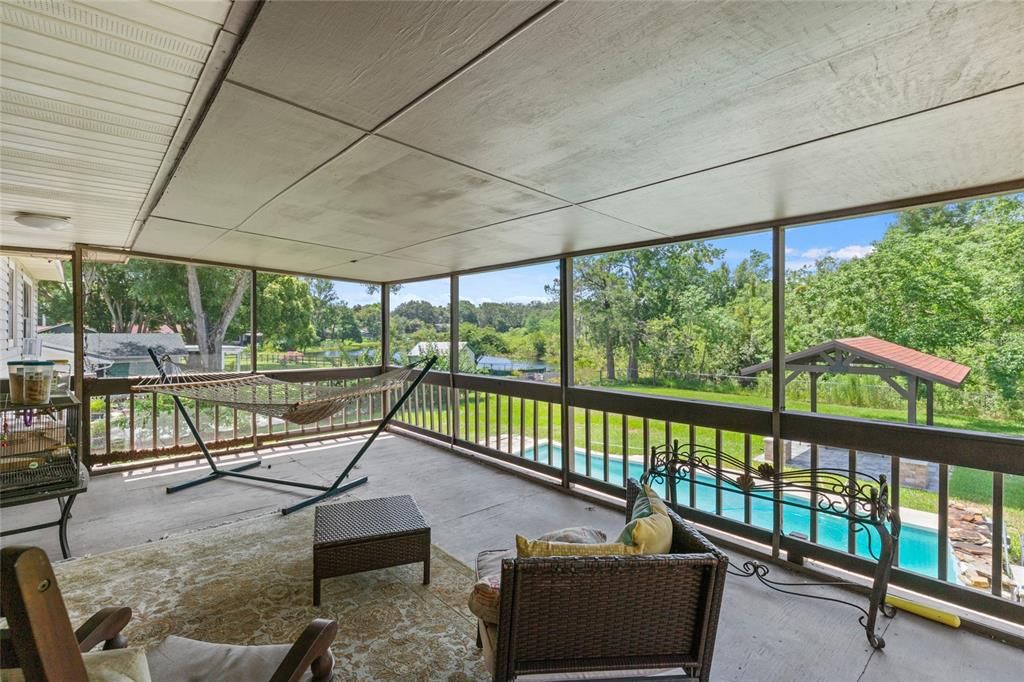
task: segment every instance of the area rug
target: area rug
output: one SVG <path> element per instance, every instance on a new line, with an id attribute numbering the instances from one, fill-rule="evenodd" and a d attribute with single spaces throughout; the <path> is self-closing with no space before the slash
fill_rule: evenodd
<path id="1" fill-rule="evenodd" d="M 475 619 L 464 604 L 473 583 L 472 570 L 435 546 L 432 550 L 431 585 L 422 586 L 421 563 L 323 580 L 321 607 L 312 607 L 312 510 L 303 513 L 285 516 L 275 513 L 120 550 L 55 564 L 55 572 L 75 627 L 103 606 L 126 605 L 135 613 L 125 632 L 130 644 L 152 648 L 170 634 L 208 641 L 238 644 L 292 643 L 312 618 L 333 618 L 339 622 L 339 634 L 332 648 L 337 659 L 336 680 L 489 680 L 475 640 Z"/>

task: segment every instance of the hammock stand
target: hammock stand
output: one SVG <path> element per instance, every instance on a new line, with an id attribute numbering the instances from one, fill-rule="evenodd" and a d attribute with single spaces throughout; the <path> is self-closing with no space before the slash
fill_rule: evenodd
<path id="1" fill-rule="evenodd" d="M 431 356 L 424 367 L 383 418 L 366 441 L 331 485 L 324 486 L 244 473 L 248 469 L 259 467 L 262 463 L 261 459 L 230 469 L 218 467 L 193 421 L 178 395 L 170 393 L 181 416 L 188 427 L 211 469 L 210 473 L 202 477 L 166 488 L 166 492 L 170 494 L 222 478 L 236 478 L 320 491 L 311 497 L 296 504 L 281 509 L 281 514 L 286 515 L 345 492 L 367 482 L 366 476 L 346 481 L 354 467 L 414 391 L 436 362 L 438 356 Z M 157 368 L 161 381 L 167 383 L 169 378 L 156 352 L 151 348 L 147 350 Z M 142 392 L 160 392 L 156 386 L 145 384 L 132 389 Z M 406 370 L 413 370 L 422 360 L 407 366 Z"/>

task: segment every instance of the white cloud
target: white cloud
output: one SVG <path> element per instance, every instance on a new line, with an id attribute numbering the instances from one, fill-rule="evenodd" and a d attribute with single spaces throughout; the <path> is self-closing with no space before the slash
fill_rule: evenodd
<path id="1" fill-rule="evenodd" d="M 853 258 L 860 258 L 868 255 L 874 251 L 874 245 L 867 245 L 851 244 L 838 249 L 822 248 L 813 248 L 805 250 L 800 254 L 801 258 L 811 260 L 816 260 L 827 257 L 831 257 L 841 260 L 847 260 Z"/>
<path id="2" fill-rule="evenodd" d="M 861 258 L 871 254 L 874 250 L 874 245 L 850 245 L 839 249 L 832 254 L 835 258 L 840 259 Z"/>
<path id="3" fill-rule="evenodd" d="M 822 258 L 830 254 L 830 249 L 826 248 L 814 248 L 804 251 L 801 255 L 802 258 L 814 260 Z"/>
<path id="4" fill-rule="evenodd" d="M 786 258 L 786 269 L 792 271 L 808 267 L 813 269 L 818 261 L 824 258 L 829 257 L 839 260 L 846 260 L 865 257 L 874 251 L 874 245 L 865 245 L 853 244 L 836 249 L 817 247 L 804 250 L 796 257 Z"/>

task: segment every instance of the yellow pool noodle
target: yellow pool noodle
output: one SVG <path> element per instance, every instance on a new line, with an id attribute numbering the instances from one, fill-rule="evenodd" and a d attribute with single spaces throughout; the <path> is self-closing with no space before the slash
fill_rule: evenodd
<path id="1" fill-rule="evenodd" d="M 886 599 L 886 603 L 899 609 L 948 626 L 954 628 L 959 628 L 961 622 L 959 616 L 945 612 L 895 596 L 887 595 Z"/>

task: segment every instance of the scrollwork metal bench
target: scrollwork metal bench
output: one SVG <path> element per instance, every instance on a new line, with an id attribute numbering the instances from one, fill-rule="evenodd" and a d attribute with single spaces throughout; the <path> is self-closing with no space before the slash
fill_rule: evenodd
<path id="1" fill-rule="evenodd" d="M 875 477 L 857 472 L 826 468 L 777 470 L 771 463 L 749 464 L 722 451 L 698 444 L 680 444 L 678 440 L 670 445 L 652 447 L 650 466 L 641 479 L 644 484 L 665 483 L 666 497 L 677 510 L 685 510 L 686 506 L 677 504 L 677 485 L 682 482 L 712 487 L 730 486 L 738 492 L 769 500 L 776 504 L 797 507 L 845 519 L 853 533 L 863 532 L 867 536 L 869 553 L 877 561 L 867 608 L 855 603 L 836 598 L 797 592 L 790 588 L 803 587 L 856 585 L 844 581 L 790 583 L 768 579 L 769 566 L 754 559 L 728 572 L 743 577 L 754 577 L 771 589 L 788 594 L 845 604 L 858 610 L 863 614 L 859 620 L 873 649 L 882 649 L 886 644 L 876 629 L 878 612 L 892 619 L 896 610 L 885 603 L 892 564 L 901 526 L 899 514 L 889 503 L 889 483 L 884 475 Z M 877 532 L 880 542 L 879 552 L 875 554 L 871 529 Z M 701 479 L 700 473 L 710 476 L 711 481 Z"/>

